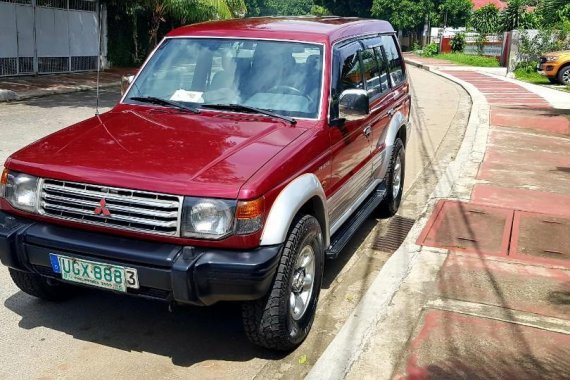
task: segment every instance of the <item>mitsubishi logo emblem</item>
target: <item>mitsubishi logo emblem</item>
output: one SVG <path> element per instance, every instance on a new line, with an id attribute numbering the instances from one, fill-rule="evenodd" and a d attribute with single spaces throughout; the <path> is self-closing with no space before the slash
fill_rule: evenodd
<path id="1" fill-rule="evenodd" d="M 108 217 L 112 216 L 111 215 L 111 213 L 107 207 L 107 205 L 105 200 L 104 198 L 99 201 L 100 206 L 95 208 L 94 212 L 96 215 L 100 215 Z"/>

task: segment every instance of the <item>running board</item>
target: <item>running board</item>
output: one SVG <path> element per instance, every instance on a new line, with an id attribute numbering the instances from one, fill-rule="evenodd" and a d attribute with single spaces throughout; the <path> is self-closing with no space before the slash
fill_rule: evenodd
<path id="1" fill-rule="evenodd" d="M 325 252 L 327 259 L 336 259 L 340 253 L 360 227 L 375 210 L 384 198 L 386 194 L 386 190 L 384 182 L 383 182 L 370 194 L 353 214 L 339 229 L 331 238 L 331 247 Z"/>

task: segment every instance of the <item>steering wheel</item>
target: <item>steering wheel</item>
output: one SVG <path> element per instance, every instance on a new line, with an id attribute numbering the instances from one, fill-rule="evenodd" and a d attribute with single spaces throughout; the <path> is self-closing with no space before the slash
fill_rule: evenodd
<path id="1" fill-rule="evenodd" d="M 308 97 L 299 90 L 291 86 L 282 85 L 278 85 L 273 87 L 268 90 L 269 93 L 278 93 L 282 94 L 295 95 L 302 96 L 308 98 Z"/>

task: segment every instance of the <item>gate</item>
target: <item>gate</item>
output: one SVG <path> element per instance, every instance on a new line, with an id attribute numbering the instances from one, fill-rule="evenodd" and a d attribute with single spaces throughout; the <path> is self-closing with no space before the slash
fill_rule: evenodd
<path id="1" fill-rule="evenodd" d="M 68 72 L 96 70 L 99 50 L 99 16 L 97 0 L 0 0 L 0 76 L 5 76 Z"/>

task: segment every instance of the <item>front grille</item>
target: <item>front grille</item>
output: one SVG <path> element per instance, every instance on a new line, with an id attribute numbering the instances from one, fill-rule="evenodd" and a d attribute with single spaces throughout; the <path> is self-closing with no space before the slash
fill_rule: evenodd
<path id="1" fill-rule="evenodd" d="M 40 198 L 40 213 L 55 218 L 122 229 L 172 236 L 177 236 L 181 211 L 182 197 L 177 196 L 86 184 L 47 179 L 41 181 Z"/>

